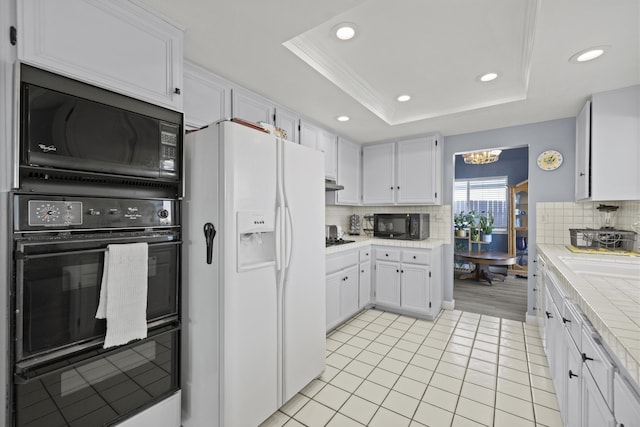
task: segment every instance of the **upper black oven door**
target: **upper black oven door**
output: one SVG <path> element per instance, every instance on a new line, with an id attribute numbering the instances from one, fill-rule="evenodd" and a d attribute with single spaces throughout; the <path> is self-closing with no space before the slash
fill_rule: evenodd
<path id="1" fill-rule="evenodd" d="M 180 176 L 182 129 L 182 114 L 57 75 L 23 65 L 21 88 L 21 117 L 22 165 L 45 167 L 102 174 L 111 174 L 154 179 L 178 180 Z"/>

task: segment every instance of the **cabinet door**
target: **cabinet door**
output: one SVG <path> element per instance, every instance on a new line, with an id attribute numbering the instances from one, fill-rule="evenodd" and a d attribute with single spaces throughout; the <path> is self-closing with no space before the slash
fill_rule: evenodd
<path id="1" fill-rule="evenodd" d="M 334 134 L 322 129 L 321 128 L 318 137 L 317 148 L 324 153 L 325 165 L 325 178 L 333 180 L 337 180 L 337 136 Z"/>
<path id="2" fill-rule="evenodd" d="M 615 420 L 607 405 L 594 380 L 587 368 L 583 369 L 582 388 L 582 426 L 587 427 L 615 427 Z"/>
<path id="3" fill-rule="evenodd" d="M 274 124 L 275 106 L 268 100 L 248 91 L 237 88 L 232 88 L 232 117 L 256 123 L 262 122 L 270 124 Z"/>
<path id="4" fill-rule="evenodd" d="M 583 108 L 580 113 L 576 118 L 576 155 L 575 178 L 575 196 L 576 200 L 586 199 L 590 197 L 590 166 L 589 168 L 590 158 L 591 116 L 591 101 L 588 101 Z"/>
<path id="5" fill-rule="evenodd" d="M 340 307 L 341 309 L 340 293 L 344 275 L 340 272 L 336 272 L 326 277 L 326 318 L 327 330 L 331 329 L 339 323 L 340 319 Z"/>
<path id="6" fill-rule="evenodd" d="M 376 289 L 375 296 L 376 302 L 386 305 L 400 307 L 400 264 L 382 261 L 377 261 L 376 266 Z"/>
<path id="7" fill-rule="evenodd" d="M 355 143 L 340 137 L 338 139 L 338 150 L 337 159 L 338 163 L 337 172 L 337 182 L 345 187 L 344 189 L 336 192 L 336 204 L 357 205 L 361 203 L 361 184 L 360 180 L 361 172 L 361 165 L 360 144 Z"/>
<path id="8" fill-rule="evenodd" d="M 318 141 L 320 134 L 320 129 L 317 127 L 305 121 L 301 120 L 300 123 L 300 136 L 299 134 L 301 144 L 314 149 L 318 149 Z"/>
<path id="9" fill-rule="evenodd" d="M 563 329 L 564 359 L 564 369 L 563 373 L 564 385 L 564 395 L 559 399 L 560 409 L 565 415 L 565 424 L 568 426 L 581 426 L 582 406 L 581 393 L 582 395 L 582 381 L 583 371 L 587 370 L 582 368 L 582 362 L 581 355 L 574 343 L 567 329 Z"/>
<path id="10" fill-rule="evenodd" d="M 228 82 L 208 71 L 191 63 L 184 62 L 184 119 L 186 127 L 195 128 L 200 128 L 224 119 L 230 117 L 231 113 L 231 84 Z"/>
<path id="11" fill-rule="evenodd" d="M 395 143 L 385 143 L 387 144 L 367 145 L 363 147 L 363 204 L 394 204 L 396 189 L 394 184 L 395 168 Z"/>
<path id="12" fill-rule="evenodd" d="M 345 319 L 354 314 L 358 311 L 359 306 L 358 302 L 359 298 L 359 289 L 358 285 L 359 281 L 359 273 L 358 266 L 354 266 L 342 271 L 343 275 L 341 282 L 341 295 L 340 299 L 341 305 L 340 316 L 341 320 Z"/>
<path id="13" fill-rule="evenodd" d="M 287 140 L 298 143 L 300 142 L 299 135 L 299 116 L 296 114 L 280 107 L 276 107 L 276 121 L 275 126 L 285 131 Z"/>
<path id="14" fill-rule="evenodd" d="M 360 270 L 359 273 L 359 308 L 363 308 L 371 302 L 371 262 L 364 262 L 359 265 Z"/>
<path id="15" fill-rule="evenodd" d="M 18 24 L 18 59 L 26 63 L 175 110 L 182 110 L 183 71 L 183 32 L 132 2 L 125 1 L 73 0 L 58 1 L 36 0 L 22 0 L 17 2 Z"/>
<path id="16" fill-rule="evenodd" d="M 436 151 L 435 138 L 430 137 L 401 141 L 397 143 L 397 179 L 396 183 L 397 197 L 396 202 L 402 204 L 418 204 L 435 203 L 438 195 L 435 188 L 437 183 L 436 156 Z"/>
<path id="17" fill-rule="evenodd" d="M 429 266 L 425 266 L 408 264 L 401 264 L 401 307 L 410 310 L 424 312 L 428 311 L 430 302 Z"/>
<path id="18" fill-rule="evenodd" d="M 640 398 L 628 383 L 617 373 L 614 375 L 614 415 L 616 420 L 620 426 L 629 427 L 640 427 Z"/>

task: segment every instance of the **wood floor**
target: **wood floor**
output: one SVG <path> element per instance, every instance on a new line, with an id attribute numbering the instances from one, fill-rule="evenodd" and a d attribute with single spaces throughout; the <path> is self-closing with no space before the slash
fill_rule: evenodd
<path id="1" fill-rule="evenodd" d="M 469 312 L 494 316 L 524 322 L 527 309 L 527 279 L 510 276 L 504 282 L 494 281 L 492 285 L 485 281 L 478 282 L 474 280 L 464 280 L 454 279 L 454 291 L 455 309 Z"/>

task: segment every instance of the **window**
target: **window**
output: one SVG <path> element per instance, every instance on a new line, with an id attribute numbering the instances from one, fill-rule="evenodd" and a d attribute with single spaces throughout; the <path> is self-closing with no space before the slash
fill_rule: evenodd
<path id="1" fill-rule="evenodd" d="M 508 197 L 507 176 L 456 180 L 454 190 L 454 213 L 473 210 L 477 213 L 492 211 L 494 218 L 496 231 L 506 230 L 508 223 Z"/>

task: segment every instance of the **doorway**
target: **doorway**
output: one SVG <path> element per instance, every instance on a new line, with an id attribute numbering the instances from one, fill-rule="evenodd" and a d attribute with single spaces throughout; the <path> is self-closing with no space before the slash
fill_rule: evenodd
<path id="1" fill-rule="evenodd" d="M 528 239 L 526 223 L 527 219 L 527 192 L 514 193 L 514 188 L 522 189 L 523 183 L 528 183 L 528 146 L 502 150 L 496 161 L 480 164 L 465 163 L 462 153 L 456 153 L 454 171 L 454 187 L 452 204 L 455 230 L 466 229 L 466 233 L 454 231 L 454 264 L 453 295 L 457 309 L 520 321 L 525 321 L 527 309 L 527 289 Z M 496 253 L 500 260 L 493 264 L 489 261 L 470 262 L 469 258 L 490 256 Z M 470 253 L 471 257 L 459 256 Z M 514 263 L 518 265 L 504 265 Z"/>

